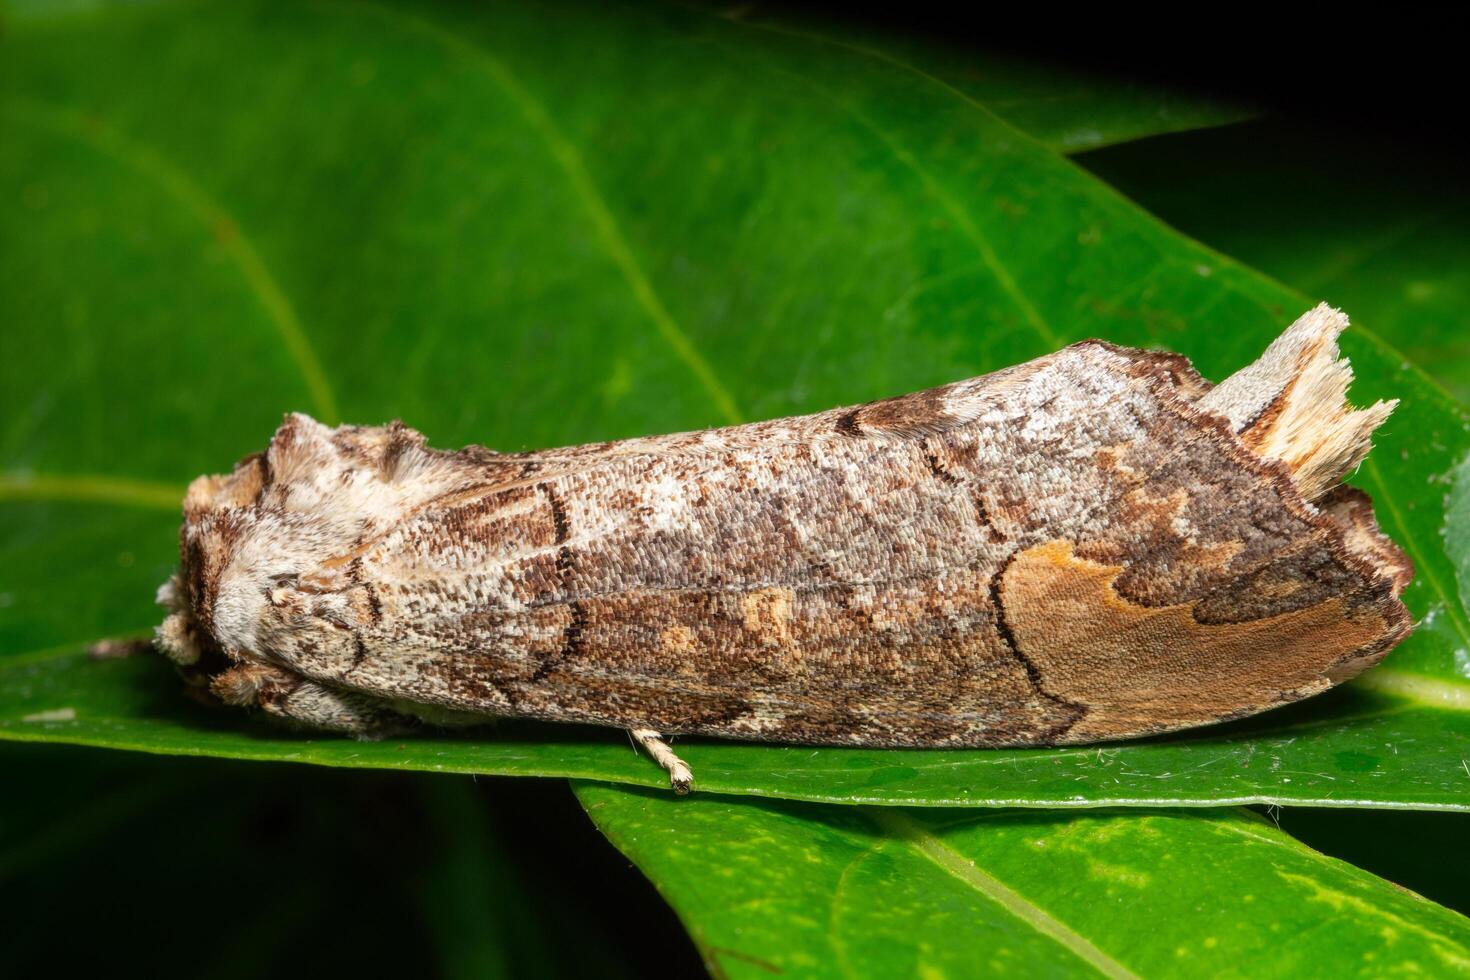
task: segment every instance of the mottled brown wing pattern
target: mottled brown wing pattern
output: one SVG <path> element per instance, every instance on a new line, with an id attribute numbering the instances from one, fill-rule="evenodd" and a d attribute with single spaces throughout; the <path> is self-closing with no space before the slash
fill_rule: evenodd
<path id="1" fill-rule="evenodd" d="M 1211 389 L 1181 358 L 1087 342 L 1004 372 L 863 406 L 747 426 L 534 453 L 433 452 L 407 427 L 328 429 L 302 416 L 289 417 L 267 451 L 226 478 L 201 478 L 186 504 L 183 574 L 162 644 L 185 662 L 209 650 L 238 665 L 215 687 L 227 698 L 349 729 L 380 723 L 385 713 L 469 712 L 798 743 L 915 746 L 1029 745 L 1119 738 L 1239 717 L 1314 693 L 1375 663 L 1410 627 L 1397 595 L 1412 571 L 1375 525 L 1365 496 L 1342 488 L 1309 503 L 1285 463 L 1256 456 L 1242 439 L 1267 411 L 1241 421 L 1198 407 Z M 1292 411 L 1285 391 L 1269 411 Z M 1330 340 L 1342 326 L 1314 327 Z"/>

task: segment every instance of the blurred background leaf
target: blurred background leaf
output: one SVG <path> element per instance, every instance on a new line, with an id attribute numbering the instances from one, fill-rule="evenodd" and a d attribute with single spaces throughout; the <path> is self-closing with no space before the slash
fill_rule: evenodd
<path id="1" fill-rule="evenodd" d="M 15 23 L 0 68 L 0 186 L 21 204 L 21 219 L 0 226 L 0 311 L 8 325 L 0 368 L 0 646 L 0 737 L 348 765 L 582 776 L 653 784 L 662 778 L 616 734 L 527 725 L 493 736 L 370 745 L 286 735 L 190 705 L 154 658 L 92 664 L 78 654 L 88 640 L 143 632 L 158 617 L 150 596 L 172 567 L 180 486 L 261 446 L 286 408 L 365 423 L 402 416 L 443 447 L 478 441 L 504 450 L 612 438 L 813 410 L 907 391 L 1013 364 L 1086 336 L 1184 351 L 1216 378 L 1251 360 L 1308 301 L 1176 234 L 1051 150 L 1006 124 L 979 99 L 1004 87 L 965 92 L 896 54 L 796 29 L 665 6 L 567 6 L 550 32 L 543 7 L 324 5 L 137 6 Z M 1457 807 L 1470 801 L 1470 716 L 1457 657 L 1470 627 L 1442 541 L 1444 479 L 1469 442 L 1464 413 L 1363 327 L 1345 341 L 1359 371 L 1358 400 L 1396 394 L 1405 400 L 1360 479 L 1420 571 L 1406 598 L 1425 626 L 1354 690 L 1228 728 L 1101 750 L 915 753 L 691 743 L 686 751 L 705 789 L 837 801 L 1078 804 L 1276 801 Z"/>
<path id="2" fill-rule="evenodd" d="M 1313 298 L 1327 299 L 1368 323 L 1462 400 L 1470 399 L 1470 180 L 1458 161 L 1406 152 L 1402 143 L 1385 144 L 1368 135 L 1277 119 L 1160 139 L 1086 155 L 1079 162 L 1182 231 L 1200 239 Z"/>
<path id="3" fill-rule="evenodd" d="M 710 13 L 753 26 L 798 33 L 848 45 L 947 86 L 1058 153 L 1074 154 L 1157 135 L 1216 127 L 1253 118 L 1259 110 L 1239 100 L 1206 96 L 1190 89 L 1024 58 L 1000 48 L 977 46 L 970 37 L 961 45 L 934 31 L 914 30 L 913 23 L 898 31 L 880 18 L 864 20 L 860 10 L 848 9 L 844 18 L 819 10 L 801 18 L 793 10 L 769 9 L 760 5 L 734 8 L 703 4 Z"/>

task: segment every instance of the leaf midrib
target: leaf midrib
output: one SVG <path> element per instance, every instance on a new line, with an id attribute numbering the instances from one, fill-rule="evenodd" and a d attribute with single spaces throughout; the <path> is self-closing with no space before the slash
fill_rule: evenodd
<path id="1" fill-rule="evenodd" d="M 945 872 L 997 904 L 1041 934 L 1049 938 L 1085 962 L 1099 973 L 1114 980 L 1139 980 L 1138 976 L 1102 951 L 1089 940 L 1030 899 L 1005 884 L 945 844 L 942 839 L 902 812 L 893 808 L 863 807 L 860 811 L 891 838 L 902 841 Z"/>

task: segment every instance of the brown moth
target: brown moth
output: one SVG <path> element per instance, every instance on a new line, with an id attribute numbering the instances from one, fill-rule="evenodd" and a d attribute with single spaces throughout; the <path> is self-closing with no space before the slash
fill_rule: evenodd
<path id="1" fill-rule="evenodd" d="M 910 747 L 1059 745 L 1127 738 L 1240 718 L 1320 692 L 1376 664 L 1412 627 L 1398 596 L 1414 574 L 1409 560 L 1377 529 L 1367 496 L 1338 482 L 1362 460 L 1393 402 L 1353 411 L 1345 399 L 1351 371 L 1335 344 L 1347 318 L 1324 305 L 1304 315 L 1253 364 L 1214 387 L 1179 356 L 1088 341 L 990 375 L 856 407 L 723 429 L 532 452 L 434 451 L 406 425 L 328 428 L 303 415 L 288 415 L 265 452 L 243 459 L 230 475 L 197 478 L 185 498 L 180 571 L 159 593 L 171 612 L 158 631 L 158 646 L 224 700 L 316 727 L 361 734 L 506 716 L 628 728 L 686 791 L 691 776 L 659 734 L 690 733 L 786 743 Z"/>

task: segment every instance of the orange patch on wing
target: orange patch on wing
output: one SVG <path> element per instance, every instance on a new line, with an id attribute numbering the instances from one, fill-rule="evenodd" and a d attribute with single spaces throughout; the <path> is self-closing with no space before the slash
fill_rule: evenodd
<path id="1" fill-rule="evenodd" d="M 678 654 L 687 654 L 693 652 L 696 648 L 697 637 L 689 627 L 684 625 L 676 625 L 660 631 L 660 640 L 664 647 L 671 652 Z"/>
<path id="2" fill-rule="evenodd" d="M 1380 643 L 1391 626 L 1375 609 L 1348 616 L 1345 601 L 1338 597 L 1299 610 L 1254 621 L 1223 624 L 1200 623 L 1193 615 L 1194 602 L 1153 607 L 1128 602 L 1112 586 L 1124 569 L 1076 557 L 1069 541 L 1053 540 L 1018 553 L 1002 576 L 1001 593 L 1005 615 L 1019 651 L 1035 668 L 1044 692 L 1087 707 L 1088 714 L 1066 734 L 1064 741 L 1079 742 L 1165 731 L 1253 713 L 1322 690 L 1372 664 L 1376 658 L 1351 659 L 1353 654 Z"/>
<path id="3" fill-rule="evenodd" d="M 792 589 L 776 588 L 754 590 L 741 598 L 741 609 L 744 628 L 765 642 L 780 645 L 790 645 L 794 595 Z"/>

